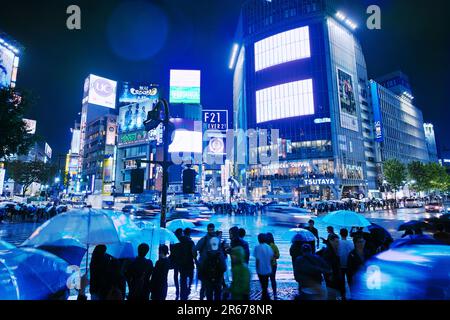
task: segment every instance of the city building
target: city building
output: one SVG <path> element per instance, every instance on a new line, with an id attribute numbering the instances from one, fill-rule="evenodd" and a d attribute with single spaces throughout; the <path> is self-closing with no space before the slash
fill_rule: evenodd
<path id="1" fill-rule="evenodd" d="M 81 173 L 79 165 L 80 157 L 80 124 L 76 122 L 74 128 L 71 128 L 70 131 L 72 135 L 71 143 L 71 147 L 69 151 L 66 156 L 66 161 L 65 166 L 64 175 L 63 179 L 66 179 L 64 184 L 67 185 L 67 194 L 79 194 L 81 191 Z"/>
<path id="2" fill-rule="evenodd" d="M 136 169 L 138 164 L 136 160 L 155 160 L 155 149 L 158 142 L 161 143 L 161 134 L 160 130 L 155 130 L 149 134 L 144 127 L 144 122 L 147 118 L 148 112 L 153 109 L 159 98 L 159 85 L 148 83 L 135 83 L 125 82 L 121 84 L 119 91 L 119 109 L 118 132 L 117 157 L 115 169 L 116 173 L 115 186 L 115 190 L 116 194 L 130 194 L 131 170 Z M 154 185 L 154 179 L 157 169 L 157 165 L 142 163 L 140 167 L 145 169 L 144 178 L 144 190 L 151 190 Z"/>
<path id="3" fill-rule="evenodd" d="M 429 157 L 425 135 L 422 111 L 413 104 L 413 94 L 407 76 L 400 72 L 396 72 L 379 78 L 375 81 L 370 81 L 372 105 L 373 109 L 376 135 L 377 160 L 379 171 L 378 185 L 382 184 L 382 162 L 389 159 L 396 159 L 406 164 L 413 161 L 429 162 Z"/>
<path id="4" fill-rule="evenodd" d="M 429 160 L 432 162 L 438 162 L 438 154 L 435 135 L 434 128 L 433 124 L 429 123 L 424 123 L 424 129 L 427 148 L 429 156 Z"/>
<path id="5" fill-rule="evenodd" d="M 440 156 L 439 163 L 446 168 L 447 173 L 450 174 L 450 149 L 448 148 L 443 148 L 440 153 Z"/>
<path id="6" fill-rule="evenodd" d="M 368 80 L 365 62 L 361 47 L 354 33 L 357 26 L 345 14 L 334 7 L 332 1 L 320 0 L 303 0 L 295 1 L 285 0 L 269 1 L 249 0 L 244 2 L 236 34 L 230 65 L 234 71 L 233 96 L 234 130 L 279 129 L 278 151 L 280 157 L 279 162 L 266 165 L 249 163 L 249 156 L 245 157 L 244 163 L 234 162 L 233 174 L 241 185 L 242 194 L 254 199 L 266 198 L 291 199 L 300 202 L 307 199 L 329 198 L 340 198 L 344 196 L 368 196 L 370 190 L 376 189 L 376 157 L 373 139 L 374 135 L 371 110 L 368 101 Z M 257 150 L 247 150 L 246 156 Z M 236 153 L 244 153 L 236 148 Z"/>
<path id="7" fill-rule="evenodd" d="M 117 132 L 117 115 L 109 114 L 100 117 L 87 124 L 85 128 L 85 133 L 83 149 L 82 174 L 82 179 L 87 189 L 83 190 L 87 193 L 109 195 L 113 192 L 114 179 L 114 174 Z"/>

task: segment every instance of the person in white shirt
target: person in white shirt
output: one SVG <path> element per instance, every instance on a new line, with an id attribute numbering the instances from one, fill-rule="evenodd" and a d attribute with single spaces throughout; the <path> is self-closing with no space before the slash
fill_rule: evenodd
<path id="1" fill-rule="evenodd" d="M 341 241 L 340 239 L 339 242 L 339 247 L 338 252 L 340 260 L 340 265 L 342 272 L 343 277 L 347 277 L 347 282 L 348 280 L 348 275 L 347 262 L 350 252 L 354 250 L 354 244 L 352 240 L 347 240 L 348 234 L 348 230 L 344 228 L 340 230 Z M 345 278 L 344 279 L 344 283 L 341 294 L 342 298 L 345 299 L 346 290 L 345 287 Z"/>
<path id="2" fill-rule="evenodd" d="M 268 292 L 268 288 L 269 278 L 272 272 L 272 259 L 274 255 L 273 249 L 266 243 L 266 234 L 258 234 L 258 240 L 259 244 L 254 248 L 254 256 L 256 260 L 256 269 L 261 286 L 262 290 L 262 300 L 270 300 Z"/>

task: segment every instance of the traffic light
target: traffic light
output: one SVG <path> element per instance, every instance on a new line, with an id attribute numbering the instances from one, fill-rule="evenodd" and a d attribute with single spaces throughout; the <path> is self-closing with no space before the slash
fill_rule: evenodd
<path id="1" fill-rule="evenodd" d="M 183 193 L 186 194 L 194 194 L 195 192 L 195 184 L 196 176 L 197 174 L 195 170 L 190 168 L 186 168 L 188 169 L 183 170 Z"/>
<path id="2" fill-rule="evenodd" d="M 157 128 L 162 121 L 161 116 L 161 104 L 159 101 L 154 108 L 150 111 L 149 111 L 147 115 L 147 119 L 144 122 L 144 124 L 146 131 L 150 131 Z"/>
<path id="3" fill-rule="evenodd" d="M 145 170 L 143 169 L 135 169 L 131 170 L 131 176 L 130 193 L 133 194 L 142 194 L 144 190 L 144 174 Z"/>

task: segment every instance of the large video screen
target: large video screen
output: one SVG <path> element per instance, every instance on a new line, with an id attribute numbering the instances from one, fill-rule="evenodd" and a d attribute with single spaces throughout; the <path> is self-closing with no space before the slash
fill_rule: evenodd
<path id="1" fill-rule="evenodd" d="M 85 95 L 87 92 L 88 98 L 88 103 L 97 105 L 109 108 L 115 109 L 116 105 L 116 98 L 117 82 L 91 74 L 86 80 L 85 85 Z"/>
<path id="2" fill-rule="evenodd" d="M 148 99 L 142 101 L 138 103 L 134 103 L 124 106 L 119 109 L 119 133 L 133 132 L 134 131 L 144 130 L 144 122 L 147 118 L 148 112 L 152 110 L 158 99 Z"/>
<path id="3" fill-rule="evenodd" d="M 180 152 L 193 153 L 203 153 L 203 144 L 202 125 L 202 121 L 197 121 L 175 118 L 177 119 L 171 119 L 171 122 L 175 125 L 175 129 L 174 136 L 172 143 L 169 147 L 169 152 L 172 153 Z"/>
<path id="4" fill-rule="evenodd" d="M 122 106 L 122 104 L 127 104 L 141 102 L 147 100 L 157 100 L 159 97 L 159 88 L 157 85 L 141 83 L 129 82 L 123 82 L 120 87 L 119 93 L 118 98 L 119 96 L 119 102 Z"/>
<path id="5" fill-rule="evenodd" d="M 9 87 L 11 84 L 12 76 L 13 78 L 14 62 L 15 54 L 10 50 L 4 46 L 0 44 L 0 88 L 5 87 Z"/>
<path id="6" fill-rule="evenodd" d="M 298 28 L 277 34 L 259 41 L 255 43 L 254 47 L 255 59 L 255 72 L 280 64 L 296 60 L 307 58 L 311 56 L 310 48 L 309 27 L 305 25 L 305 27 Z"/>
<path id="7" fill-rule="evenodd" d="M 170 103 L 200 104 L 200 89 L 201 75 L 200 70 L 170 70 Z"/>
<path id="8" fill-rule="evenodd" d="M 308 79 L 306 80 L 296 81 L 263 89 L 256 92 L 257 123 L 261 123 L 276 120 L 314 114 L 314 107 L 313 86 L 312 79 Z"/>

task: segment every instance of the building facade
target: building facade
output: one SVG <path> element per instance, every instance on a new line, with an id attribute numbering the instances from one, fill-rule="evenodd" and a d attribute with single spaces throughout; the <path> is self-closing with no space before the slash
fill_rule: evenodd
<path id="1" fill-rule="evenodd" d="M 429 160 L 432 162 L 438 162 L 438 154 L 435 135 L 434 128 L 433 124 L 429 123 L 424 123 L 424 129 L 427 148 L 429 156 Z"/>
<path id="2" fill-rule="evenodd" d="M 389 159 L 396 159 L 406 164 L 413 161 L 429 162 L 429 157 L 425 135 L 422 111 L 413 104 L 413 98 L 408 79 L 405 75 L 398 72 L 381 78 L 376 81 L 370 80 L 372 106 L 373 106 L 376 136 L 377 161 L 380 169 L 383 162 Z"/>
<path id="3" fill-rule="evenodd" d="M 324 0 L 291 1 L 287 0 L 269 1 L 248 0 L 244 3 L 236 36 L 235 59 L 229 64 L 234 70 L 233 90 L 234 130 L 279 129 L 278 152 L 279 162 L 268 165 L 250 164 L 247 156 L 244 164 L 235 163 L 233 174 L 241 184 L 243 192 L 253 198 L 284 198 L 288 199 L 317 198 L 339 198 L 344 195 L 367 195 L 369 190 L 375 187 L 376 170 L 371 111 L 368 103 L 366 66 L 361 47 L 353 32 L 356 26 L 340 12 L 336 11 L 332 3 Z M 255 150 L 246 150 L 248 155 Z"/>
<path id="4" fill-rule="evenodd" d="M 116 149 L 117 129 L 117 116 L 110 114 L 98 118 L 87 124 L 86 128 L 83 148 L 82 177 L 85 187 L 86 193 L 110 195 L 113 191 L 114 179 L 114 162 Z"/>

